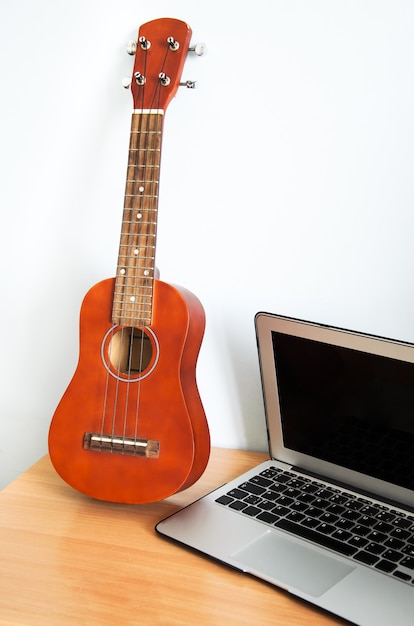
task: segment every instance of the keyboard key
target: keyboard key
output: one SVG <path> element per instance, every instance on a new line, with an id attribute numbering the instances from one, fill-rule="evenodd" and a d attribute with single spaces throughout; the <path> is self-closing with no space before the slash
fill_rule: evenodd
<path id="1" fill-rule="evenodd" d="M 385 522 L 389 522 L 394 521 L 395 517 L 396 516 L 392 514 L 387 511 L 382 511 L 376 515 L 376 518 L 381 521 Z"/>
<path id="2" fill-rule="evenodd" d="M 315 484 L 311 483 L 306 483 L 301 489 L 301 491 L 310 494 L 314 494 L 318 489 L 318 488 Z"/>
<path id="3" fill-rule="evenodd" d="M 289 506 L 294 502 L 293 498 L 283 495 L 277 499 L 278 504 L 281 504 L 285 506 Z"/>
<path id="4" fill-rule="evenodd" d="M 404 572 L 398 571 L 399 570 L 392 572 L 392 575 L 400 579 L 405 581 L 409 581 L 411 580 L 411 576 Z"/>
<path id="5" fill-rule="evenodd" d="M 252 506 L 247 506 L 247 507 L 243 509 L 243 513 L 252 517 L 254 517 L 258 515 L 258 514 L 262 512 L 258 507 Z"/>
<path id="6" fill-rule="evenodd" d="M 362 516 L 358 519 L 358 523 L 366 526 L 369 528 L 373 528 L 376 523 L 376 522 L 375 518 L 368 515 L 360 515 Z"/>
<path id="7" fill-rule="evenodd" d="M 308 507 L 308 505 L 298 500 L 297 500 L 291 504 L 291 509 L 295 511 L 301 512 L 305 511 Z"/>
<path id="8" fill-rule="evenodd" d="M 378 508 L 373 506 L 368 505 L 364 505 L 360 510 L 360 511 L 363 515 L 372 516 L 370 517 L 377 515 L 378 517 Z"/>
<path id="9" fill-rule="evenodd" d="M 348 510 L 351 511 L 355 512 L 360 510 L 362 507 L 362 503 L 356 500 L 351 500 L 345 505 Z"/>
<path id="10" fill-rule="evenodd" d="M 327 522 L 325 523 L 336 524 L 334 523 L 338 521 L 338 516 L 334 515 L 334 514 L 329 512 L 325 512 L 319 518 L 321 522 Z"/>
<path id="11" fill-rule="evenodd" d="M 226 505 L 230 504 L 233 500 L 234 499 L 226 495 L 223 495 L 215 500 L 216 502 L 221 504 Z"/>
<path id="12" fill-rule="evenodd" d="M 289 480 L 287 484 L 290 487 L 295 487 L 293 488 L 301 489 L 305 483 L 304 482 L 303 480 L 296 478 Z"/>
<path id="13" fill-rule="evenodd" d="M 338 505 L 340 505 L 345 504 L 348 500 L 349 499 L 345 496 L 341 494 L 334 494 L 330 499 L 330 501 Z"/>
<path id="14" fill-rule="evenodd" d="M 327 523 L 323 522 L 317 528 L 318 531 L 324 534 L 332 534 L 335 530 L 335 526 L 332 525 Z"/>
<path id="15" fill-rule="evenodd" d="M 294 475 L 289 475 L 289 472 L 284 472 L 280 474 L 279 474 L 277 478 L 277 481 L 281 483 L 285 483 L 289 482 Z"/>
<path id="16" fill-rule="evenodd" d="M 287 519 L 296 522 L 301 522 L 305 517 L 305 515 L 301 513 L 295 511 L 291 511 L 288 516 L 287 514 Z"/>
<path id="17" fill-rule="evenodd" d="M 406 518 L 398 518 L 393 521 L 394 528 L 395 527 L 403 528 L 405 529 L 409 529 L 412 525 L 412 521 Z"/>
<path id="18" fill-rule="evenodd" d="M 352 536 L 352 535 L 349 531 L 337 528 L 333 534 L 332 533 L 332 537 L 336 538 L 343 541 L 348 541 Z"/>
<path id="19" fill-rule="evenodd" d="M 279 472 L 281 471 L 274 467 L 268 467 L 259 474 L 267 478 L 269 478 L 271 479 L 278 475 Z"/>
<path id="20" fill-rule="evenodd" d="M 365 550 L 366 551 L 371 553 L 372 554 L 379 555 L 383 552 L 384 552 L 386 548 L 377 543 L 373 542 L 371 542 L 366 545 Z"/>
<path id="21" fill-rule="evenodd" d="M 402 548 L 402 552 L 407 555 L 412 556 L 414 557 L 414 545 L 412 544 L 410 544 Z"/>
<path id="22" fill-rule="evenodd" d="M 306 511 L 306 514 L 311 517 L 318 518 L 323 514 L 323 509 L 318 508 L 313 506 L 309 506 Z"/>
<path id="23" fill-rule="evenodd" d="M 272 511 L 275 515 L 276 514 L 281 517 L 289 514 L 290 510 L 288 507 L 281 505 L 277 504 L 277 505 L 273 507 Z"/>
<path id="24" fill-rule="evenodd" d="M 405 557 L 400 563 L 400 565 L 408 568 L 409 569 L 414 569 L 414 558 L 412 557 Z"/>
<path id="25" fill-rule="evenodd" d="M 327 499 L 332 496 L 332 494 L 330 490 L 322 488 L 323 489 L 319 489 L 315 494 L 317 497 Z"/>
<path id="26" fill-rule="evenodd" d="M 389 537 L 389 538 L 385 540 L 384 545 L 395 550 L 399 550 L 404 546 L 404 542 L 400 539 L 395 538 L 393 537 Z"/>
<path id="27" fill-rule="evenodd" d="M 363 548 L 368 542 L 368 540 L 362 537 L 358 536 L 353 536 L 348 542 L 349 544 L 358 548 Z"/>
<path id="28" fill-rule="evenodd" d="M 268 511 L 264 511 L 258 515 L 257 518 L 267 523 L 272 524 L 276 522 L 280 519 L 279 516 L 274 514 L 274 513 Z"/>
<path id="29" fill-rule="evenodd" d="M 365 536 L 369 534 L 371 532 L 369 527 L 362 525 L 358 524 L 354 526 L 354 527 L 352 530 L 353 533 L 360 536 Z"/>
<path id="30" fill-rule="evenodd" d="M 248 505 L 244 502 L 240 500 L 236 500 L 234 501 L 228 505 L 230 509 L 231 508 L 239 511 L 247 507 Z"/>
<path id="31" fill-rule="evenodd" d="M 373 566 L 376 568 L 386 573 L 390 573 L 396 569 L 397 568 L 397 564 L 391 562 L 386 560 L 381 560 Z"/>
<path id="32" fill-rule="evenodd" d="M 386 541 L 387 537 L 385 534 L 375 530 L 368 535 L 368 539 L 371 541 L 382 544 Z"/>
<path id="33" fill-rule="evenodd" d="M 305 517 L 305 518 L 301 523 L 306 526 L 310 528 L 314 528 L 319 525 L 319 520 L 315 518 L 309 517 Z"/>
<path id="34" fill-rule="evenodd" d="M 356 511 L 349 509 L 348 509 L 343 513 L 342 517 L 349 520 L 354 521 L 359 519 L 359 513 Z"/>
<path id="35" fill-rule="evenodd" d="M 365 564 L 369 565 L 373 565 L 380 559 L 374 554 L 372 554 L 368 552 L 363 551 L 356 553 L 353 558 Z"/>
<path id="36" fill-rule="evenodd" d="M 280 497 L 280 495 L 278 492 L 271 490 L 270 490 L 262 493 L 261 496 L 265 499 L 274 501 Z"/>
<path id="37" fill-rule="evenodd" d="M 388 549 L 382 554 L 383 558 L 387 559 L 393 562 L 395 562 L 399 561 L 401 556 L 400 553 L 394 550 L 390 549 Z"/>
<path id="38" fill-rule="evenodd" d="M 262 486 L 254 484 L 253 482 L 249 481 L 244 483 L 239 486 L 242 490 L 258 495 L 263 494 L 266 490 L 266 488 Z"/>
<path id="39" fill-rule="evenodd" d="M 353 521 L 342 518 L 340 518 L 336 524 L 338 528 L 345 529 L 350 529 L 353 527 L 354 523 Z"/>
<path id="40" fill-rule="evenodd" d="M 391 532 L 391 536 L 397 538 L 402 539 L 404 540 L 409 538 L 411 534 L 410 532 L 401 528 L 397 527 Z"/>
<path id="41" fill-rule="evenodd" d="M 265 487 L 270 487 L 273 483 L 273 481 L 262 476 L 258 475 L 259 476 L 254 476 L 248 481 Z"/>
<path id="42" fill-rule="evenodd" d="M 393 526 L 391 524 L 381 521 L 377 523 L 376 523 L 373 529 L 384 533 L 389 533 L 393 528 Z"/>
<path id="43" fill-rule="evenodd" d="M 252 495 L 248 495 L 244 500 L 245 502 L 249 504 L 254 505 L 258 504 L 261 500 L 262 499 L 258 496 Z"/>
<path id="44" fill-rule="evenodd" d="M 325 510 L 327 506 L 327 502 L 326 499 L 321 498 L 317 497 L 319 498 L 315 498 L 312 504 L 315 507 Z"/>
<path id="45" fill-rule="evenodd" d="M 310 494 L 305 492 L 301 492 L 297 498 L 298 501 L 304 503 L 308 504 L 312 502 L 313 502 L 314 498 L 313 495 Z"/>
<path id="46" fill-rule="evenodd" d="M 332 504 L 327 508 L 327 512 L 332 513 L 339 516 L 340 515 L 345 511 L 345 507 L 341 506 L 343 505 L 336 504 Z"/>
<path id="47" fill-rule="evenodd" d="M 236 488 L 227 493 L 227 495 L 233 498 L 238 499 L 242 499 L 248 495 L 246 491 Z"/>
<path id="48" fill-rule="evenodd" d="M 267 500 L 261 500 L 258 504 L 259 507 L 263 510 L 270 510 L 274 508 L 275 504 L 273 501 Z"/>

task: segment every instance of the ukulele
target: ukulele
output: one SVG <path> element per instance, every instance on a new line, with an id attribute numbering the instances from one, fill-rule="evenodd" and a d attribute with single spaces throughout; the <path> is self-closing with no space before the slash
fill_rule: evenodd
<path id="1" fill-rule="evenodd" d="M 155 262 L 159 178 L 163 125 L 165 110 L 177 90 L 190 41 L 191 29 L 182 21 L 164 17 L 144 24 L 139 29 L 131 87 L 134 107 L 132 118 L 123 215 L 116 277 L 99 282 L 88 291 L 81 306 L 79 359 L 75 373 L 52 418 L 48 442 L 50 458 L 58 474 L 73 488 L 96 499 L 121 503 L 144 503 L 158 501 L 192 485 L 204 472 L 210 453 L 209 429 L 197 387 L 195 370 L 205 328 L 205 314 L 200 301 L 189 290 L 160 281 Z"/>

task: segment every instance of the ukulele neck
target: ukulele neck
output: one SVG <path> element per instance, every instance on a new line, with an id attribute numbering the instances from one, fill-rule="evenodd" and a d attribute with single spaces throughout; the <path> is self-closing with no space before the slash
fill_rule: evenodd
<path id="1" fill-rule="evenodd" d="M 152 316 L 158 207 L 158 198 L 163 119 L 163 110 L 134 111 L 132 117 L 124 207 L 112 312 L 112 321 L 114 325 L 139 327 L 151 325 Z"/>

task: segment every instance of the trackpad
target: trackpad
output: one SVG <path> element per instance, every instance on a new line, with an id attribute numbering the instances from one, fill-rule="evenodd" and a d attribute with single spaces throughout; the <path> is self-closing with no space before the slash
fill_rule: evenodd
<path id="1" fill-rule="evenodd" d="M 344 563 L 328 555 L 322 554 L 315 549 L 309 548 L 292 539 L 286 538 L 271 531 L 267 531 L 249 544 L 231 555 L 236 560 L 242 564 L 244 569 L 250 573 L 265 577 L 288 588 L 291 587 L 313 596 L 318 597 L 356 568 L 350 564 Z"/>

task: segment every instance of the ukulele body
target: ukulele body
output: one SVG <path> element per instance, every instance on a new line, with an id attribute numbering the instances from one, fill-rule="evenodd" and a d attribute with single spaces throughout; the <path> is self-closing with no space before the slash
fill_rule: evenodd
<path id="1" fill-rule="evenodd" d="M 154 279 L 154 302 L 151 326 L 138 329 L 117 326 L 112 323 L 111 316 L 115 279 L 107 279 L 95 285 L 85 296 L 80 313 L 80 353 L 76 371 L 54 414 L 49 430 L 49 449 L 52 463 L 60 476 L 69 484 L 82 493 L 101 500 L 135 504 L 161 500 L 193 484 L 202 474 L 209 458 L 210 448 L 209 430 L 196 383 L 195 369 L 205 326 L 204 310 L 198 299 L 189 291 Z"/>

